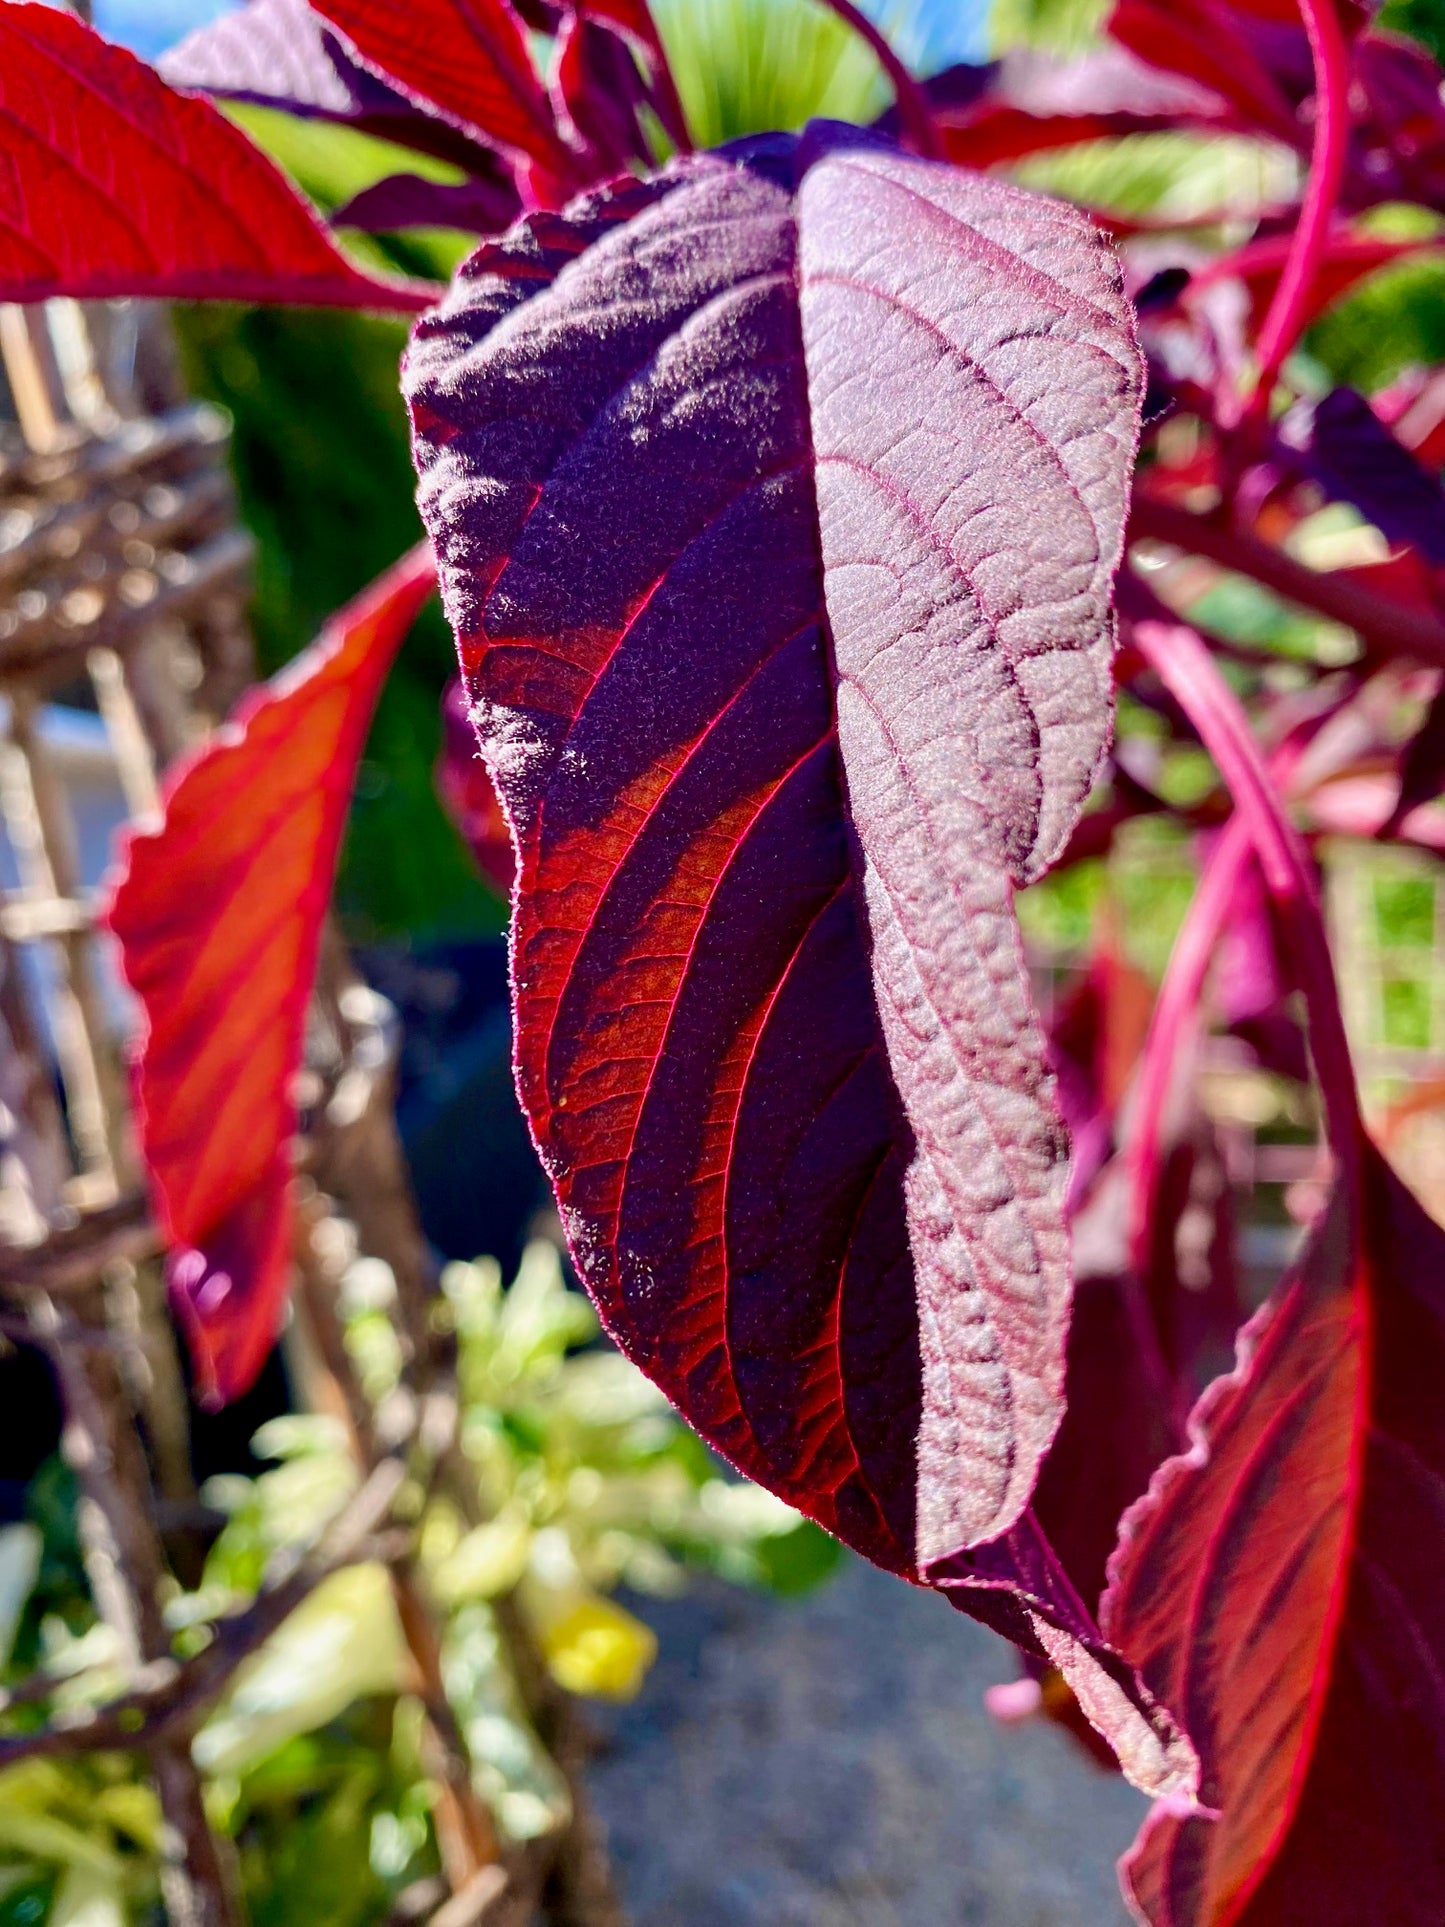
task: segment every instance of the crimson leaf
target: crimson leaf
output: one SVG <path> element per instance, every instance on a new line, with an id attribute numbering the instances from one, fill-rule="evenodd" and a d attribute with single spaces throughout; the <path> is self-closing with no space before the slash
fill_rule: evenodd
<path id="1" fill-rule="evenodd" d="M 1445 1414 L 1438 1394 L 1445 1362 L 1445 1236 L 1365 1142 L 1361 1247 L 1353 1250 L 1343 1200 L 1337 1201 L 1278 1300 L 1247 1335 L 1237 1373 L 1211 1387 L 1193 1420 L 1194 1451 L 1161 1470 L 1148 1497 L 1127 1516 L 1105 1617 L 1112 1634 L 1188 1722 L 1205 1758 L 1204 1798 L 1220 1809 L 1215 1822 L 1155 1809 L 1123 1869 L 1139 1917 L 1163 1927 L 1205 1927 L 1205 1923 L 1348 1922 L 1354 1927 L 1431 1927 L 1445 1916 L 1445 1859 L 1437 1820 L 1445 1794 L 1445 1618 L 1439 1591 L 1439 1544 L 1445 1509 Z"/>
<path id="2" fill-rule="evenodd" d="M 546 179 L 565 182 L 576 178 L 577 158 L 559 136 L 540 79 L 533 66 L 522 26 L 508 0 L 413 0 L 403 9 L 386 0 L 316 0 L 315 10 L 341 30 L 362 60 L 424 108 L 433 108 L 466 132 L 537 164 Z"/>
<path id="3" fill-rule="evenodd" d="M 172 1300 L 187 1331 L 202 1390 L 225 1399 L 247 1388 L 275 1339 L 291 1262 L 290 1143 L 298 1126 L 293 1084 L 301 1059 L 306 1010 L 357 762 L 385 674 L 436 578 L 429 550 L 422 545 L 339 615 L 306 654 L 243 702 L 232 721 L 173 774 L 166 786 L 162 826 L 130 836 L 108 919 L 148 1024 L 136 1063 L 137 1122 L 160 1218 L 170 1244 Z"/>
<path id="4" fill-rule="evenodd" d="M 419 310 L 431 295 L 418 285 L 366 276 L 340 253 L 300 196 L 257 148 L 206 101 L 174 93 L 149 67 L 55 7 L 12 0 L 0 9 L 0 299 L 28 302 L 59 294 L 93 298 L 114 295 L 230 299 Z"/>
<path id="5" fill-rule="evenodd" d="M 1139 363 L 1112 258 L 1078 214 L 1005 185 L 817 133 L 683 164 L 522 228 L 472 257 L 443 307 L 417 329 L 406 370 L 422 489 L 477 728 L 519 849 L 513 951 L 520 1089 L 581 1271 L 618 1341 L 731 1460 L 887 1567 L 941 1577 L 997 1621 L 1009 1594 L 1046 1602 L 1074 1639 L 1089 1622 L 1022 1509 L 1058 1418 L 1068 1293 L 1066 1157 L 1010 899 L 1067 838 L 1108 732 L 1112 584 L 1137 421 Z"/>

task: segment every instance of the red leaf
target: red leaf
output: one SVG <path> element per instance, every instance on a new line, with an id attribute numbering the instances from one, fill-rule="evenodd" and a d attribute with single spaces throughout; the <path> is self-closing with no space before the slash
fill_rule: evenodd
<path id="1" fill-rule="evenodd" d="M 1293 103 L 1267 62 L 1262 59 L 1234 9 L 1216 0 L 1117 0 L 1108 24 L 1112 37 L 1150 65 L 1181 74 L 1191 82 L 1213 89 L 1234 111 L 1242 127 L 1265 130 L 1294 145 L 1299 135 Z M 1305 45 L 1302 30 L 1296 29 L 1302 49 Z"/>
<path id="2" fill-rule="evenodd" d="M 364 275 L 339 252 L 302 198 L 247 137 L 206 101 L 175 93 L 149 67 L 55 7 L 10 0 L 0 12 L 0 299 L 30 303 L 57 294 L 88 298 L 123 295 L 336 305 L 420 311 L 433 297 L 422 285 Z"/>
<path id="3" fill-rule="evenodd" d="M 647 95 L 631 49 L 618 34 L 580 14 L 566 15 L 556 36 L 549 88 L 558 117 L 587 151 L 589 169 L 595 179 L 604 179 L 652 158 L 637 114 Z"/>
<path id="4" fill-rule="evenodd" d="M 726 1452 L 887 1562 L 911 1570 L 999 1532 L 1018 1517 L 1057 1419 L 1068 1289 L 1064 1151 L 1010 902 L 1012 878 L 1036 874 L 1067 836 L 1102 746 L 1109 708 L 1110 584 L 1137 408 L 1136 364 L 1110 260 L 1081 217 L 1005 185 L 875 153 L 828 156 L 805 176 L 799 215 L 764 172 L 710 161 L 602 199 L 589 223 L 544 222 L 477 256 L 408 357 L 423 493 L 484 748 L 520 843 L 515 955 L 521 1087 L 584 1272 L 618 1337 Z M 897 1396 L 865 1415 L 863 1383 L 886 1358 Z M 863 865 L 849 872 L 835 726 Z M 1046 358 L 1024 347 L 1046 315 L 1053 330 Z M 824 649 L 831 638 L 839 693 L 836 726 Z"/>
<path id="5" fill-rule="evenodd" d="M 1155 1810 L 1124 1867 L 1140 1916 L 1162 1927 L 1309 1922 L 1311 1927 L 1434 1927 L 1445 1915 L 1445 1861 L 1438 1818 L 1445 1805 L 1445 1613 L 1440 1581 L 1445 1517 L 1445 1238 L 1368 1144 L 1364 1145 L 1361 1251 L 1351 1256 L 1344 1205 L 1338 1200 L 1279 1299 L 1248 1333 L 1236 1374 L 1211 1388 L 1194 1419 L 1195 1450 L 1166 1467 L 1126 1522 L 1105 1623 L 1159 1693 L 1188 1720 L 1205 1758 L 1203 1797 L 1221 1811 L 1215 1823 Z"/>
<path id="6" fill-rule="evenodd" d="M 429 548 L 422 544 L 331 622 L 312 648 L 240 705 L 235 717 L 167 780 L 162 827 L 130 836 L 107 922 L 120 942 L 125 975 L 144 1005 L 147 1027 L 136 1061 L 138 1123 L 156 1206 L 173 1253 L 170 1280 L 206 1395 L 223 1400 L 245 1390 L 274 1342 L 291 1256 L 290 1145 L 298 1124 L 292 1084 L 301 1062 L 305 1016 L 357 763 L 385 673 L 436 579 Z"/>
<path id="7" fill-rule="evenodd" d="M 437 109 L 461 128 L 529 160 L 563 183 L 579 187 L 578 158 L 561 140 L 539 78 L 531 60 L 524 31 L 508 0 L 409 0 L 404 8 L 389 0 L 316 0 L 316 10 L 344 33 L 362 60 L 423 106 Z"/>
<path id="8" fill-rule="evenodd" d="M 1425 253 L 1427 244 L 1342 231 L 1333 235 L 1325 247 L 1303 311 L 1306 325 L 1365 277 L 1401 257 Z M 1186 294 L 1188 300 L 1223 280 L 1243 280 L 1257 313 L 1263 311 L 1272 297 L 1289 257 L 1293 236 L 1285 232 L 1249 242 L 1233 252 L 1218 257 L 1191 277 Z"/>

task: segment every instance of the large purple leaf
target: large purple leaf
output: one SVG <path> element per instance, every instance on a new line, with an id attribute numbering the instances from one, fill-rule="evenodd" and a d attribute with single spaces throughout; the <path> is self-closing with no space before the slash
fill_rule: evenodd
<path id="1" fill-rule="evenodd" d="M 616 1339 L 729 1458 L 887 1567 L 944 1583 L 1089 1641 L 1089 1622 L 1023 1508 L 1058 1418 L 1070 1276 L 1062 1210 L 1068 1163 L 1010 901 L 1067 838 L 1109 729 L 1110 594 L 1138 416 L 1139 364 L 1112 259 L 1078 214 L 995 181 L 809 135 L 687 163 L 524 226 L 471 259 L 443 307 L 417 330 L 407 367 L 422 493 L 480 738 L 519 847 L 513 958 L 520 1089 L 581 1271 Z"/>

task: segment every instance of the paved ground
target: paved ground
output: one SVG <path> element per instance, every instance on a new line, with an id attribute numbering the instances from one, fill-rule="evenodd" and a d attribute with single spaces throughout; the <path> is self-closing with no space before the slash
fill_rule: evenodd
<path id="1" fill-rule="evenodd" d="M 1145 1803 L 1122 1782 L 1093 1768 L 1061 1734 L 1038 1723 L 1001 1730 L 981 1708 L 982 1690 L 1012 1673 L 1003 1643 L 941 1602 L 853 1563 L 819 1593 L 803 1602 L 778 1602 L 711 1588 L 685 1600 L 646 1608 L 662 1639 L 662 1656 L 639 1702 L 608 1718 L 610 1744 L 592 1778 L 635 1927 L 1119 1927 L 1126 1921 L 1111 1864 L 1132 1835 Z"/>

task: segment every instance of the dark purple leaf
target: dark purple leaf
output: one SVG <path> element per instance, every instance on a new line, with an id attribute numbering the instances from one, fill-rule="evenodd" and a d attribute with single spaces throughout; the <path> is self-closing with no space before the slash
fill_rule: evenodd
<path id="1" fill-rule="evenodd" d="M 1175 1383 L 1166 1369 L 1147 1300 L 1127 1265 L 1122 1166 L 1114 1166 L 1075 1225 L 1076 1288 L 1068 1345 L 1065 1417 L 1041 1469 L 1033 1510 L 1076 1590 L 1092 1612 L 1097 1612 L 1122 1513 L 1144 1493 L 1155 1470 L 1181 1443 Z"/>
<path id="2" fill-rule="evenodd" d="M 363 190 L 331 215 L 332 225 L 354 227 L 370 232 L 389 232 L 414 227 L 453 228 L 487 237 L 504 231 L 519 215 L 522 201 L 510 173 L 498 164 L 486 174 L 477 174 L 459 183 L 443 183 L 412 174 L 391 175 Z"/>
<path id="3" fill-rule="evenodd" d="M 581 1271 L 616 1339 L 730 1459 L 889 1568 L 933 1577 L 1070 1666 L 1145 1778 L 1180 1783 L 1188 1769 L 1139 1708 L 1023 1508 L 1058 1417 L 1068 1290 L 1065 1147 L 1012 911 L 1013 884 L 1038 873 L 1067 839 L 1108 732 L 1111 596 L 1137 419 L 1139 363 L 1113 260 L 1081 216 L 1008 185 L 816 136 L 756 143 L 747 159 L 686 162 L 482 248 L 414 339 L 406 367 L 422 493 L 480 738 L 519 847 L 513 957 L 520 1089 Z"/>
<path id="4" fill-rule="evenodd" d="M 1387 199 L 1411 200 L 1445 211 L 1445 99 L 1440 66 L 1421 45 L 1400 35 L 1371 29 L 1360 36 L 1354 48 L 1353 67 L 1357 85 L 1349 198 L 1365 207 Z"/>
<path id="5" fill-rule="evenodd" d="M 1399 442 L 1362 396 L 1351 388 L 1337 387 L 1317 402 L 1297 402 L 1280 425 L 1280 439 L 1306 472 L 1333 498 L 1351 504 L 1395 544 L 1415 547 L 1434 567 L 1445 568 L 1445 493 L 1438 480 Z"/>

